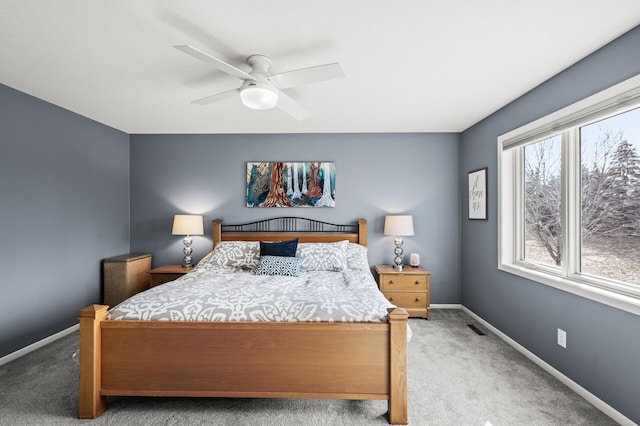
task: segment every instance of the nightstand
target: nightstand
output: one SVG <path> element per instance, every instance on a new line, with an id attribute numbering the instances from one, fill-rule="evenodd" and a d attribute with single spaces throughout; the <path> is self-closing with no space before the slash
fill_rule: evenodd
<path id="1" fill-rule="evenodd" d="M 189 272 L 193 271 L 195 268 L 184 268 L 180 265 L 166 265 L 151 270 L 149 271 L 150 277 L 150 286 L 153 287 L 179 278 Z"/>
<path id="2" fill-rule="evenodd" d="M 388 300 L 395 305 L 405 309 L 411 317 L 419 317 L 428 319 L 430 314 L 430 271 L 420 267 L 404 266 L 403 270 L 398 270 L 389 265 L 379 265 L 375 267 L 378 284 L 380 289 Z"/>

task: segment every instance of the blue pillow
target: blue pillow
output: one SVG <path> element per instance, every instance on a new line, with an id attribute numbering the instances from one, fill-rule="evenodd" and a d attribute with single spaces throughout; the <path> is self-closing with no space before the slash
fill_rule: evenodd
<path id="1" fill-rule="evenodd" d="M 302 259 L 295 257 L 273 256 L 267 255 L 265 256 L 261 256 L 259 263 L 255 271 L 255 275 L 280 275 L 297 277 L 300 274 Z"/>
<path id="2" fill-rule="evenodd" d="M 298 238 L 294 239 L 280 242 L 260 242 L 260 256 L 274 256 L 295 257 L 298 243 Z"/>

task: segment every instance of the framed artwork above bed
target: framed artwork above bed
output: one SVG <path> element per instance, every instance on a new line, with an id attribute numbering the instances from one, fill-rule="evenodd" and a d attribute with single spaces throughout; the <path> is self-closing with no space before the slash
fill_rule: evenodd
<path id="1" fill-rule="evenodd" d="M 334 162 L 247 162 L 247 190 L 246 197 L 247 207 L 335 207 L 335 182 L 336 174 Z"/>

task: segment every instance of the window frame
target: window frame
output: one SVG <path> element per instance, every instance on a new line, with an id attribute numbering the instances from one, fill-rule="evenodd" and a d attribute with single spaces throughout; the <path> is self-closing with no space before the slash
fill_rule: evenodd
<path id="1" fill-rule="evenodd" d="M 581 272 L 581 200 L 580 127 L 640 107 L 640 74 L 616 85 L 498 137 L 498 198 L 498 269 L 639 315 L 640 311 L 640 286 L 621 283 L 617 281 Z M 563 264 L 559 267 L 524 261 L 524 157 L 522 153 L 525 146 L 555 136 L 561 135 L 561 174 L 562 196 L 561 202 L 562 252 Z"/>

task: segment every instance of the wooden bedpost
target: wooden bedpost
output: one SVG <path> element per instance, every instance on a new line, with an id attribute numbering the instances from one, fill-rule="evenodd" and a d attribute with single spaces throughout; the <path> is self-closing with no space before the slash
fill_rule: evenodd
<path id="1" fill-rule="evenodd" d="M 367 219 L 361 218 L 358 221 L 358 243 L 363 246 L 367 246 Z"/>
<path id="2" fill-rule="evenodd" d="M 79 312 L 80 334 L 80 368 L 79 391 L 79 406 L 78 417 L 82 419 L 94 419 L 107 409 L 105 396 L 100 395 L 101 385 L 101 322 L 106 319 L 108 306 L 102 305 L 93 305 L 83 309 Z"/>
<path id="3" fill-rule="evenodd" d="M 215 219 L 213 220 L 212 221 L 212 248 L 215 248 L 216 244 L 221 241 L 221 233 L 222 219 Z"/>
<path id="4" fill-rule="evenodd" d="M 389 308 L 390 337 L 390 391 L 388 405 L 388 410 L 389 422 L 392 424 L 408 424 L 408 399 L 407 376 L 407 336 L 408 314 L 403 308 Z"/>

